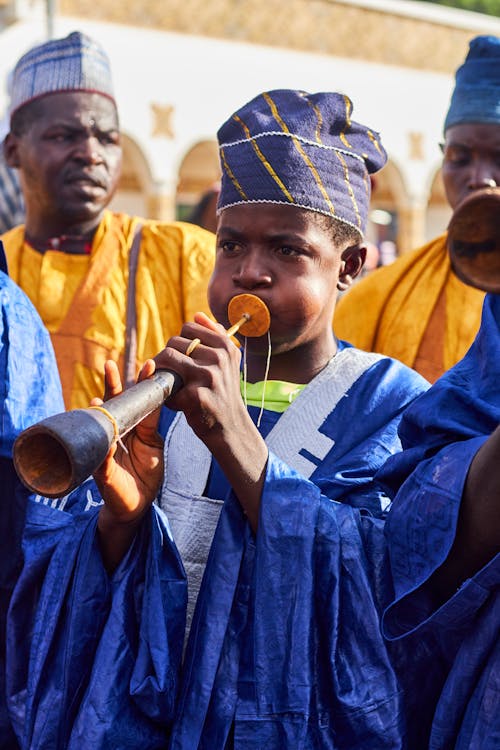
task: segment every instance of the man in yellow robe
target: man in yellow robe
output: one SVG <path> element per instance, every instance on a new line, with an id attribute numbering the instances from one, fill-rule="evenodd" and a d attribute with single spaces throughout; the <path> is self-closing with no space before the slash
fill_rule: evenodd
<path id="1" fill-rule="evenodd" d="M 197 310 L 207 310 L 206 289 L 213 265 L 215 241 L 212 233 L 186 223 L 162 223 L 110 212 L 107 208 L 119 181 L 121 158 L 119 127 L 107 56 L 95 42 L 77 31 L 65 38 L 46 42 L 23 56 L 14 70 L 10 130 L 5 141 L 5 152 L 9 165 L 18 169 L 26 205 L 26 223 L 3 235 L 11 277 L 29 296 L 50 333 L 55 350 L 67 408 L 87 407 L 91 398 L 103 394 L 104 361 L 111 358 L 118 362 L 125 380 L 132 381 L 145 359 L 155 355 Z"/>
<path id="2" fill-rule="evenodd" d="M 463 357 L 472 343 L 479 328 L 484 293 L 461 282 L 451 268 L 447 245 L 447 234 L 445 233 L 424 246 L 405 255 L 389 266 L 379 269 L 353 287 L 338 303 L 334 319 L 334 328 L 337 335 L 358 347 L 392 356 L 412 367 L 432 383 Z M 456 83 L 444 127 L 445 140 L 442 173 L 448 202 L 453 210 L 472 190 L 500 186 L 500 38 L 482 36 L 472 40 L 467 58 L 456 74 Z"/>

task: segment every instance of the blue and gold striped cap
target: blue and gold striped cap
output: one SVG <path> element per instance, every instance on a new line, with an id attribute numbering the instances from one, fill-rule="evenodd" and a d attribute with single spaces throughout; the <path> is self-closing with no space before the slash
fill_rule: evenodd
<path id="1" fill-rule="evenodd" d="M 337 93 L 309 93 L 292 90 L 276 90 L 259 95 L 235 113 L 218 131 L 222 176 L 218 213 L 228 207 L 246 203 L 275 203 L 292 205 L 331 216 L 357 229 L 363 234 L 365 230 L 371 190 L 369 175 L 383 167 L 388 157 L 376 132 L 351 120 L 352 104 L 347 96 Z"/>
<path id="2" fill-rule="evenodd" d="M 24 105 L 45 95 L 67 91 L 83 91 L 102 94 L 114 101 L 114 96 L 109 58 L 97 42 L 80 32 L 73 32 L 61 39 L 52 39 L 31 49 L 20 58 L 12 74 L 10 115 Z"/>

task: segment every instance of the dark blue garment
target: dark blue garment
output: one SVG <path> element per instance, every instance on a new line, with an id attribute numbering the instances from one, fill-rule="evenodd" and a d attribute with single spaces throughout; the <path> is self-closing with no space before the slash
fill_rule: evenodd
<path id="1" fill-rule="evenodd" d="M 111 578 L 107 574 L 102 563 L 95 532 L 99 505 L 102 501 L 93 482 L 89 481 L 61 501 L 32 500 L 28 506 L 24 541 L 25 564 L 13 596 L 9 616 L 7 678 L 10 712 L 23 750 L 112 750 L 165 747 L 168 727 L 174 708 L 184 630 L 186 587 L 181 564 L 161 512 L 150 514 L 144 521 L 131 549 Z"/>
<path id="2" fill-rule="evenodd" d="M 0 328 L 0 456 L 10 457 L 14 440 L 22 430 L 48 416 L 64 410 L 59 379 L 50 337 L 29 299 L 4 273 L 0 272 L 0 307 L 1 311 Z"/>
<path id="3" fill-rule="evenodd" d="M 9 273 L 8 272 L 7 263 L 3 242 L 0 241 L 0 270 L 5 274 Z"/>
<path id="4" fill-rule="evenodd" d="M 0 537 L 1 541 L 0 552 L 0 692 L 0 749 L 5 750 L 14 750 L 18 747 L 7 711 L 5 684 L 5 662 L 6 618 L 8 607 L 14 586 L 22 566 L 21 542 L 24 525 L 26 504 L 28 493 L 19 481 L 11 459 L 0 457 Z"/>
<path id="5" fill-rule="evenodd" d="M 382 571 L 388 571 L 382 521 L 365 516 L 346 505 L 330 501 L 315 487 L 271 455 L 269 460 L 258 534 L 254 541 L 238 504 L 232 496 L 225 502 L 192 626 L 184 673 L 184 686 L 170 748 L 224 748 L 232 727 L 231 747 L 244 749 L 301 750 L 316 748 L 402 748 L 406 739 L 400 688 L 378 626 L 381 607 L 392 595 L 390 580 Z"/>
<path id="6" fill-rule="evenodd" d="M 404 451 L 387 462 L 379 477 L 394 492 L 400 485 L 386 527 L 396 594 L 395 601 L 384 614 L 384 631 L 388 639 L 408 649 L 410 643 L 433 637 L 435 658 L 431 667 L 436 708 L 434 713 L 420 712 L 422 724 L 426 722 L 430 750 L 492 750 L 500 747 L 500 658 L 499 645 L 500 623 L 500 553 L 471 579 L 464 582 L 452 598 L 437 609 L 425 584 L 446 558 L 453 544 L 463 490 L 470 464 L 478 450 L 500 422 L 500 296 L 486 295 L 480 330 L 471 348 L 464 358 L 408 409 L 401 422 L 400 433 Z"/>
<path id="7" fill-rule="evenodd" d="M 0 519 L 0 747 L 6 750 L 17 747 L 7 714 L 5 698 L 5 628 L 7 611 L 12 591 L 22 565 L 21 542 L 28 492 L 21 484 L 15 472 L 11 457 L 14 440 L 21 431 L 32 424 L 50 415 L 64 410 L 61 389 L 50 337 L 28 298 L 4 273 L 0 273 Z M 3 255 L 3 248 L 0 242 L 0 261 Z"/>
<path id="8" fill-rule="evenodd" d="M 397 429 L 403 410 L 427 385 L 417 374 L 386 358 L 380 358 L 355 380 L 319 427 L 329 451 L 314 467 L 309 481 L 272 454 L 269 460 L 259 530 L 255 541 L 239 506 L 226 484 L 227 498 L 210 555 L 184 665 L 183 690 L 172 741 L 172 748 L 223 750 L 232 730 L 236 749 L 284 750 L 402 748 L 405 734 L 400 691 L 378 623 L 383 605 L 393 597 L 381 521 L 369 513 L 382 515 L 381 498 L 386 496 L 373 477 L 387 457 L 399 449 Z M 132 549 L 112 579 L 106 578 L 95 539 L 96 497 L 91 483 L 60 504 L 30 503 L 25 534 L 26 563 L 14 595 L 9 625 L 9 696 L 19 731 L 23 731 L 23 750 L 102 750 L 163 747 L 171 723 L 183 638 L 186 585 L 181 562 L 169 538 L 165 517 L 156 507 L 145 520 Z M 33 627 L 31 646 L 25 635 Z"/>
<path id="9" fill-rule="evenodd" d="M 307 481 L 272 453 L 269 459 L 257 535 L 254 539 L 238 503 L 231 493 L 226 499 L 210 554 L 192 625 L 183 672 L 183 686 L 170 746 L 172 750 L 221 748 L 281 750 L 407 748 L 421 749 L 417 737 L 412 745 L 407 734 L 400 674 L 391 665 L 392 651 L 398 668 L 407 667 L 398 652 L 385 644 L 379 626 L 380 614 L 393 595 L 383 527 L 380 499 L 384 494 L 372 477 L 389 454 L 398 450 L 397 428 L 403 407 L 423 390 L 423 382 L 403 366 L 384 358 L 360 376 L 322 424 L 320 431 L 331 438 L 333 447 Z"/>

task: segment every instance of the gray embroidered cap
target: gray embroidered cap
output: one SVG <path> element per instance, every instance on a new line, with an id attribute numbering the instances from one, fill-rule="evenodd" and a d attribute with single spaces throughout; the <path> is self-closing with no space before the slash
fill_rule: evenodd
<path id="1" fill-rule="evenodd" d="M 10 109 L 10 116 L 23 105 L 48 94 L 66 91 L 82 91 L 98 93 L 108 97 L 114 101 L 114 96 L 109 58 L 99 44 L 81 32 L 73 32 L 63 39 L 53 39 L 33 48 L 23 55 L 17 63 L 12 76 L 12 91 Z"/>

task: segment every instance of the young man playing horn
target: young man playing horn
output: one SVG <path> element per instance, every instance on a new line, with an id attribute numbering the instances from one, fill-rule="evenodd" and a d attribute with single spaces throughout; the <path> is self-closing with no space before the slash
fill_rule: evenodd
<path id="1" fill-rule="evenodd" d="M 216 323 L 199 313 L 156 359 L 156 365 L 179 372 L 185 384 L 173 399 L 165 445 L 157 432 L 158 414 L 146 418 L 111 453 L 95 476 L 101 496 L 89 482 L 60 510 L 37 506 L 29 517 L 27 538 L 39 548 L 28 560 L 12 608 L 12 618 L 30 622 L 29 604 L 37 603 L 32 647 L 19 638 L 10 640 L 10 698 L 25 748 L 51 743 L 54 748 L 160 747 L 169 732 L 171 748 L 227 748 L 400 747 L 406 740 L 400 684 L 380 633 L 379 617 L 392 592 L 381 519 L 389 502 L 374 476 L 389 455 L 399 450 L 397 428 L 403 409 L 428 386 L 415 372 L 384 356 L 362 352 L 337 341 L 330 327 L 338 289 L 345 289 L 360 270 L 365 256 L 362 241 L 370 194 L 369 174 L 384 166 L 386 156 L 376 133 L 351 120 L 351 102 L 345 95 L 282 90 L 262 94 L 234 114 L 219 130 L 222 171 L 216 263 L 208 292 Z M 241 352 L 227 336 L 229 301 L 241 293 L 257 295 L 268 307 L 271 321 L 268 335 L 242 341 L 244 368 L 240 377 Z M 187 577 L 189 639 L 183 665 L 182 692 L 175 712 L 176 682 L 184 635 L 185 569 Z M 122 390 L 116 365 L 106 364 L 107 398 Z M 152 360 L 143 367 L 142 379 L 154 372 Z"/>

